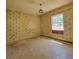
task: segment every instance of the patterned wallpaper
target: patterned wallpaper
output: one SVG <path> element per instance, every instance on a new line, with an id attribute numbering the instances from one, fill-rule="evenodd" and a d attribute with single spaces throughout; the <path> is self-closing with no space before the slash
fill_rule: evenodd
<path id="1" fill-rule="evenodd" d="M 73 37 L 72 33 L 73 35 L 72 30 L 72 26 L 73 22 L 72 17 L 73 19 L 72 12 L 72 4 L 70 4 L 66 6 L 55 10 L 40 16 L 40 19 L 39 16 L 37 16 L 25 14 L 21 12 L 14 11 L 7 9 L 7 16 L 6 14 L 7 18 L 6 21 L 7 19 L 7 43 L 10 43 L 15 41 L 24 39 L 31 38 L 35 37 L 40 36 L 40 32 L 42 36 L 43 35 L 54 38 L 58 38 L 58 39 L 67 41 L 72 42 L 72 35 Z M 64 31 L 65 34 L 64 35 L 52 33 L 51 27 L 52 29 L 51 24 L 51 15 L 58 14 L 56 13 L 60 13 L 63 12 L 64 14 L 64 18 L 65 16 L 64 20 L 65 24 L 64 22 L 65 26 L 64 24 L 65 28 L 65 33 Z M 41 19 L 41 23 L 40 21 Z M 41 28 L 41 32 L 40 30 Z"/>
<path id="2" fill-rule="evenodd" d="M 73 22 L 73 14 L 72 9 L 73 11 L 72 7 L 72 3 L 71 3 L 67 5 L 56 9 L 49 12 L 40 16 L 41 18 L 40 17 L 41 21 L 40 19 L 41 25 L 41 35 L 42 35 L 54 38 L 67 41 L 72 42 L 73 40 L 73 32 L 72 34 L 73 27 L 72 29 L 73 25 L 72 26 Z M 63 13 L 64 15 L 64 30 L 65 28 L 64 34 L 57 34 L 52 32 L 51 18 L 52 15 L 59 14 L 59 13 Z"/>
<path id="3" fill-rule="evenodd" d="M 67 39 L 69 41 L 73 41 L 73 10 L 71 9 L 67 9 L 69 10 L 65 11 L 65 21 L 64 19 L 65 25 L 64 24 L 65 28 L 65 36 L 64 34 L 65 41 Z"/>
<path id="4" fill-rule="evenodd" d="M 7 43 L 10 43 L 15 41 L 29 38 L 36 37 L 40 35 L 40 21 L 38 16 L 30 15 L 25 14 L 21 12 L 13 11 L 7 9 L 7 16 L 6 14 L 7 18 Z"/>

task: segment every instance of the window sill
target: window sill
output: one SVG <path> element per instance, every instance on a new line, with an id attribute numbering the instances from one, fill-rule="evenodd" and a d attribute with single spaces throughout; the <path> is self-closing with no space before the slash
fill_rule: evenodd
<path id="1" fill-rule="evenodd" d="M 60 34 L 64 34 L 64 31 L 54 30 L 52 30 L 52 33 Z"/>

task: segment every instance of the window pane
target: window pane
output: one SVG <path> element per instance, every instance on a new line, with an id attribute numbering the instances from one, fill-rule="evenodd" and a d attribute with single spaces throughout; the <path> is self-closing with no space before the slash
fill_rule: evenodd
<path id="1" fill-rule="evenodd" d="M 63 22 L 64 24 L 63 18 L 63 14 L 56 14 L 58 15 L 54 15 L 51 17 L 52 25 L 52 30 L 64 31 L 64 26 Z"/>

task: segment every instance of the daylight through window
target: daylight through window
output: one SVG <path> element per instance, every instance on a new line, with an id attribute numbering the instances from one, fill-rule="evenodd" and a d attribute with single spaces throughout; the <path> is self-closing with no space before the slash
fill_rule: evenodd
<path id="1" fill-rule="evenodd" d="M 54 14 L 51 18 L 52 28 L 52 32 L 60 33 L 64 33 L 64 22 L 63 13 L 55 15 Z"/>

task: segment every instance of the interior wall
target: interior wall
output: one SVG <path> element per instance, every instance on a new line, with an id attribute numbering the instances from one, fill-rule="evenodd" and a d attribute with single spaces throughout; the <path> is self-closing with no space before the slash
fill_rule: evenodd
<path id="1" fill-rule="evenodd" d="M 7 23 L 6 28 L 7 26 L 7 37 L 6 35 L 7 39 L 7 43 L 10 43 L 15 41 L 24 39 L 31 38 L 35 37 L 40 36 L 40 20 L 38 16 L 25 14 L 21 12 L 14 11 L 7 9 L 6 13 L 8 13 L 6 15 L 7 19 Z"/>
<path id="2" fill-rule="evenodd" d="M 72 29 L 73 23 L 72 25 L 73 21 L 73 18 L 72 20 L 73 16 L 72 7 L 72 3 L 69 4 L 64 6 L 53 10 L 47 13 L 40 16 L 41 21 L 40 19 L 41 25 L 41 35 L 46 36 L 53 38 L 54 38 L 66 41 L 72 42 L 73 40 L 72 35 L 73 37 L 72 32 L 73 27 Z M 51 16 L 56 14 L 60 14 L 58 13 L 64 13 L 64 28 L 65 26 L 64 30 L 65 28 L 64 34 L 57 34 L 52 32 L 51 20 Z"/>

